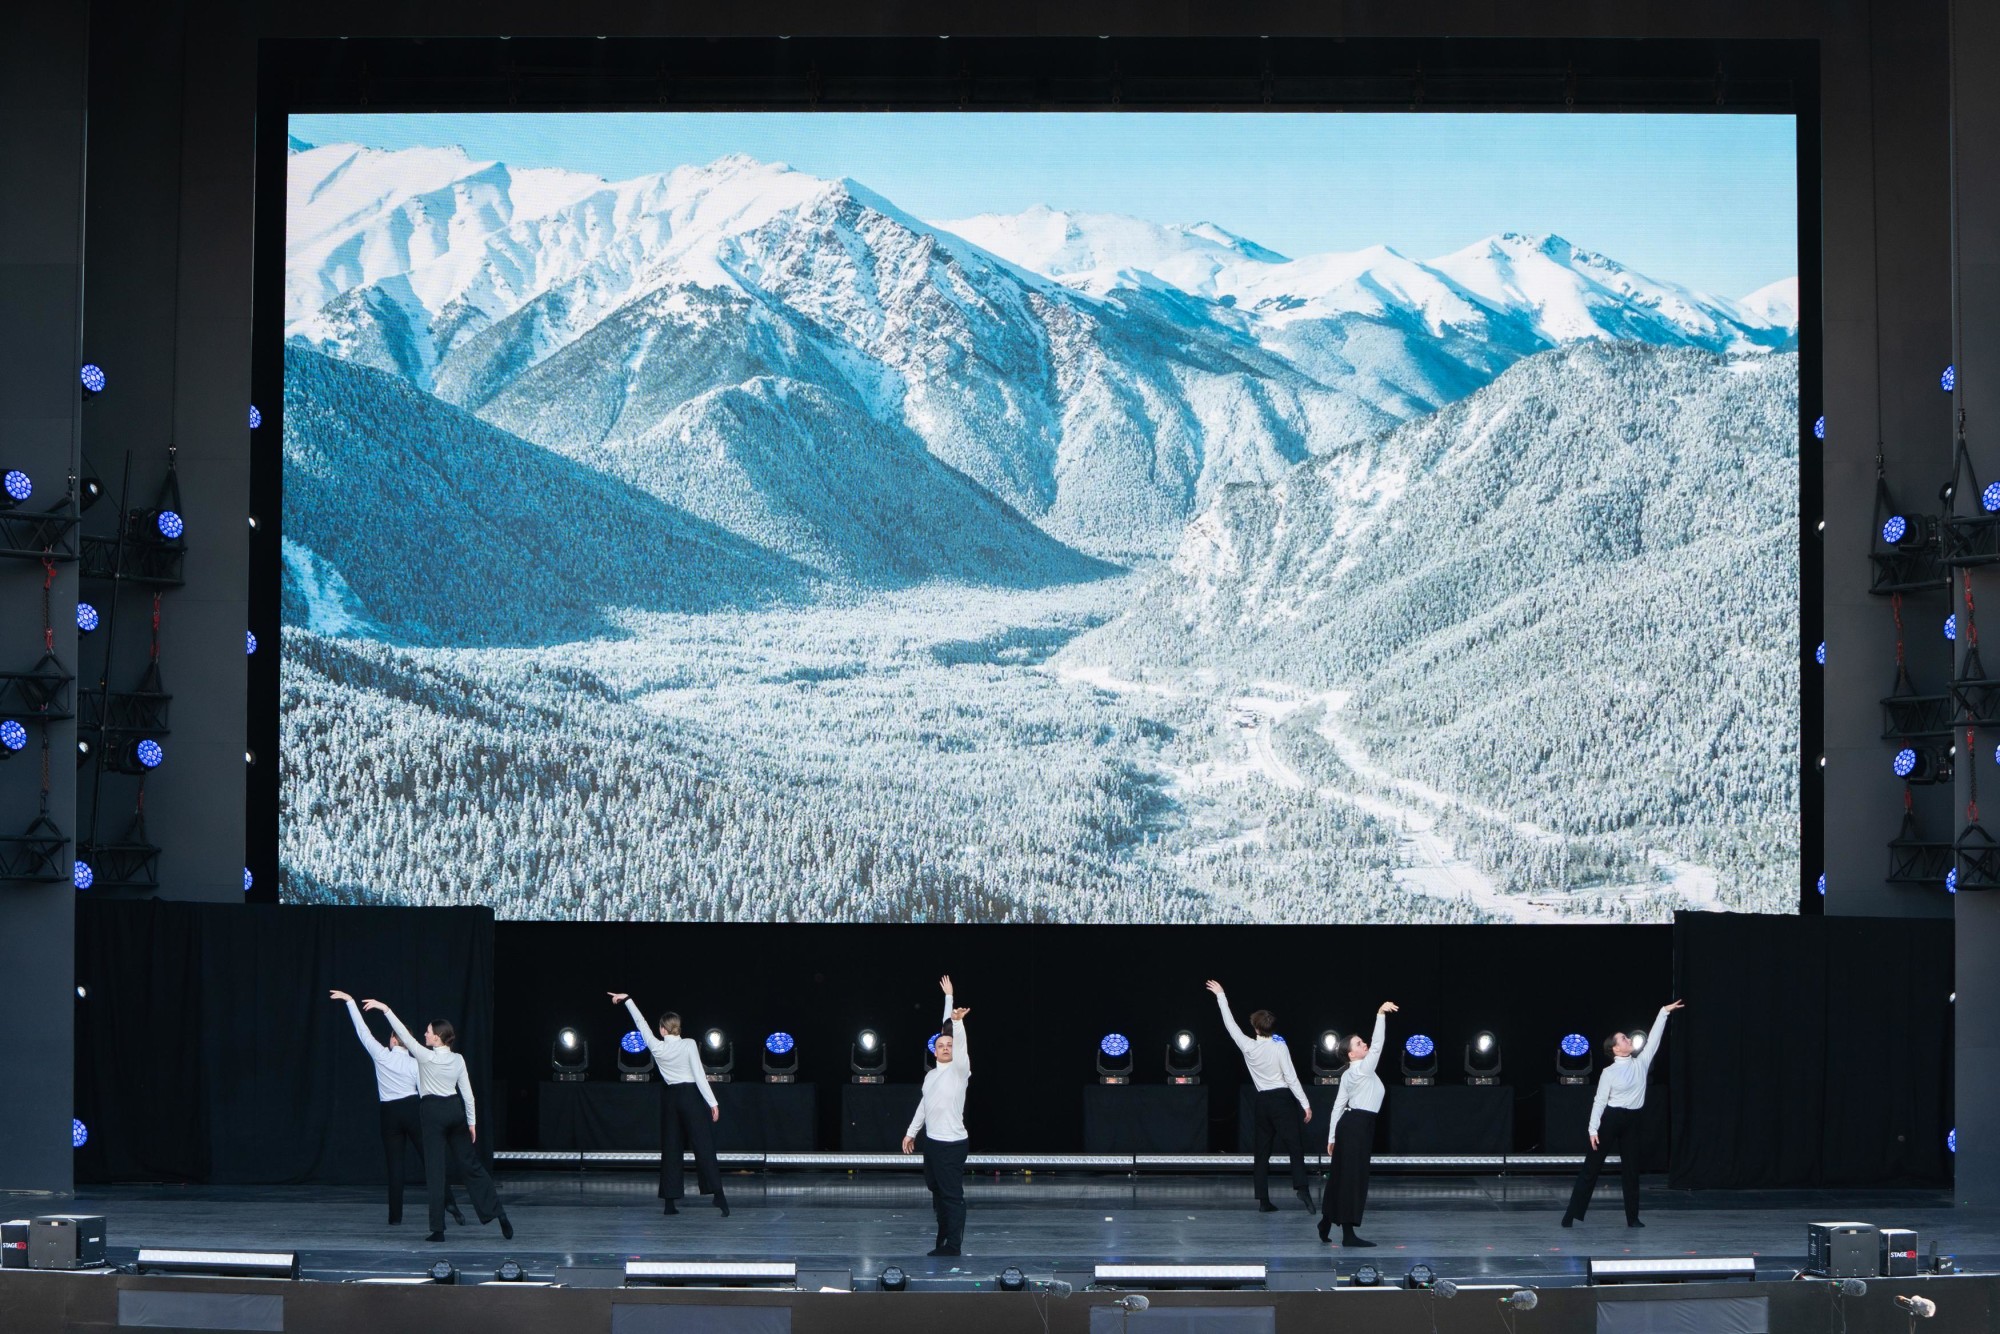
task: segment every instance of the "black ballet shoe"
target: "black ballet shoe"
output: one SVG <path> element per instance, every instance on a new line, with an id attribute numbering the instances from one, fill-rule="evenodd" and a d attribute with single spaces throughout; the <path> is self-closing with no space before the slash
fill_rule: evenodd
<path id="1" fill-rule="evenodd" d="M 956 1246 L 942 1244 L 927 1253 L 927 1257 L 956 1257 L 961 1255 L 961 1249 Z"/>
<path id="2" fill-rule="evenodd" d="M 714 1196 L 713 1202 L 715 1206 L 725 1218 L 730 1216 L 731 1210 L 725 1196 L 721 1191 L 717 1191 Z"/>
<path id="3" fill-rule="evenodd" d="M 430 1232 L 425 1238 L 427 1242 L 437 1243 L 445 1241 L 445 1237 L 442 1230 Z"/>
<path id="4" fill-rule="evenodd" d="M 1330 1226 L 1327 1221 L 1323 1220 L 1317 1225 L 1317 1231 L 1320 1242 L 1324 1244 L 1331 1244 Z"/>
<path id="5" fill-rule="evenodd" d="M 1374 1248 L 1377 1244 L 1359 1237 L 1352 1227 L 1342 1226 L 1342 1247 L 1365 1248 Z"/>
<path id="6" fill-rule="evenodd" d="M 463 1226 L 466 1225 L 466 1220 L 460 1209 L 455 1204 L 448 1207 L 448 1213 L 457 1225 Z"/>
<path id="7" fill-rule="evenodd" d="M 498 1216 L 498 1220 L 503 1239 L 512 1240 L 514 1236 L 514 1230 L 507 1214 L 503 1211 Z"/>
<path id="8" fill-rule="evenodd" d="M 671 1199 L 663 1200 L 663 1215 L 677 1215 L 679 1212 L 676 1202 Z"/>
<path id="9" fill-rule="evenodd" d="M 1576 1220 L 1570 1213 L 1566 1212 L 1562 1217 L 1560 1222 L 1560 1226 L 1566 1229 L 1571 1228 Z"/>
<path id="10" fill-rule="evenodd" d="M 1258 1212 L 1278 1212 L 1278 1207 L 1268 1199 L 1258 1200 Z"/>
<path id="11" fill-rule="evenodd" d="M 1307 1212 L 1316 1212 L 1319 1206 L 1315 1204 L 1308 1189 L 1300 1189 L 1295 1193 L 1302 1203 Z"/>
<path id="12" fill-rule="evenodd" d="M 1644 1228 L 1646 1225 L 1636 1217 L 1629 1217 L 1626 1221 L 1627 1228 Z"/>

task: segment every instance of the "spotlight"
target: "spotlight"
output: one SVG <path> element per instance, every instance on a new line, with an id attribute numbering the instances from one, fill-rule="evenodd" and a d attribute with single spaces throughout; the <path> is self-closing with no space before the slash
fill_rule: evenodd
<path id="1" fill-rule="evenodd" d="M 436 1284 L 455 1285 L 458 1277 L 458 1272 L 450 1262 L 445 1260 L 439 1260 L 429 1267 L 428 1276 L 431 1282 Z"/>
<path id="2" fill-rule="evenodd" d="M 630 1030 L 620 1038 L 617 1060 L 620 1081 L 626 1082 L 650 1082 L 655 1066 L 643 1035 L 637 1030 Z"/>
<path id="3" fill-rule="evenodd" d="M 1438 1067 L 1435 1043 L 1429 1036 L 1419 1033 L 1410 1036 L 1405 1042 L 1401 1066 L 1405 1086 L 1419 1086 L 1434 1085 L 1437 1079 Z"/>
<path id="4" fill-rule="evenodd" d="M 1647 1031 L 1637 1028 L 1627 1030 L 1627 1036 L 1631 1044 L 1635 1055 L 1644 1050 L 1648 1038 Z"/>
<path id="5" fill-rule="evenodd" d="M 1949 641 L 1956 641 L 1956 619 L 1954 613 L 1946 618 L 1943 628 L 1944 637 Z"/>
<path id="6" fill-rule="evenodd" d="M 1534 1291 L 1527 1289 L 1519 1289 L 1499 1299 L 1501 1305 L 1516 1311 L 1528 1311 L 1536 1309 L 1538 1305 L 1538 1296 Z"/>
<path id="7" fill-rule="evenodd" d="M 517 1262 L 510 1259 L 504 1259 L 494 1272 L 495 1280 L 501 1282 L 520 1282 L 526 1280 L 527 1274 L 523 1267 Z"/>
<path id="8" fill-rule="evenodd" d="M 883 1269 L 878 1278 L 878 1284 L 883 1291 L 900 1292 L 907 1288 L 907 1275 L 903 1269 L 893 1264 Z"/>
<path id="9" fill-rule="evenodd" d="M 102 369 L 94 363 L 84 363 L 80 370 L 80 382 L 85 398 L 89 398 L 103 392 L 106 386 L 106 376 Z"/>
<path id="10" fill-rule="evenodd" d="M 93 605 L 86 602 L 78 602 L 76 614 L 76 626 L 81 633 L 90 633 L 98 628 L 100 621 L 99 613 Z"/>
<path id="11" fill-rule="evenodd" d="M 139 1273 L 218 1277 L 251 1277 L 297 1279 L 298 1274 L 297 1254 L 288 1252 L 209 1251 L 140 1248 L 134 1265 Z"/>
<path id="12" fill-rule="evenodd" d="M 1437 1281 L 1435 1271 L 1427 1264 L 1420 1261 L 1409 1268 L 1402 1283 L 1406 1289 L 1419 1290 L 1432 1288 Z"/>
<path id="13" fill-rule="evenodd" d="M 1023 1290 L 1026 1285 L 1026 1279 L 1022 1270 L 1016 1266 L 1007 1266 L 998 1277 L 998 1284 L 1003 1291 L 1016 1292 Z"/>
<path id="14" fill-rule="evenodd" d="M 1826 417 L 1822 414 L 1814 421 L 1813 432 L 1816 439 L 1824 441 L 1826 434 Z"/>
<path id="15" fill-rule="evenodd" d="M 1587 1037 L 1580 1033 L 1570 1033 L 1560 1040 L 1556 1061 L 1558 1084 L 1579 1085 L 1588 1083 L 1592 1074 L 1591 1045 Z"/>
<path id="16" fill-rule="evenodd" d="M 1479 1031 L 1465 1047 L 1464 1067 L 1467 1084 L 1477 1086 L 1497 1085 L 1502 1070 L 1501 1049 L 1496 1036 L 1489 1031 Z"/>
<path id="17" fill-rule="evenodd" d="M 710 1028 L 704 1033 L 700 1046 L 700 1054 L 706 1078 L 712 1082 L 730 1082 L 733 1069 L 733 1044 L 720 1028 Z"/>
<path id="18" fill-rule="evenodd" d="M 1200 1083 L 1203 1065 L 1200 1045 L 1191 1031 L 1183 1029 L 1176 1033 L 1166 1048 L 1165 1063 L 1168 1083 L 1176 1085 L 1195 1085 Z"/>
<path id="19" fill-rule="evenodd" d="M 89 1134 L 87 1125 L 81 1119 L 73 1118 L 72 1125 L 72 1148 L 79 1149 L 88 1144 Z"/>
<path id="20" fill-rule="evenodd" d="M 254 883 L 254 877 L 250 868 L 246 867 L 243 868 L 243 891 L 246 893 L 250 892 Z"/>
<path id="21" fill-rule="evenodd" d="M 1957 890 L 1957 868 L 1954 866 L 1948 870 L 1945 882 L 1945 887 L 1948 893 L 1956 894 Z"/>
<path id="22" fill-rule="evenodd" d="M 1822 896 L 1826 895 L 1827 879 L 1825 874 L 1821 873 L 1818 878 L 1817 883 L 1817 892 Z"/>
<path id="23" fill-rule="evenodd" d="M 1947 1144 L 1948 1151 L 1955 1154 L 1956 1150 L 1956 1134 L 1955 1127 L 1948 1131 Z"/>
<path id="24" fill-rule="evenodd" d="M 73 865 L 73 882 L 76 889 L 80 891 L 90 889 L 94 881 L 94 872 L 88 863 L 78 859 Z"/>
<path id="25" fill-rule="evenodd" d="M 1351 1285 L 1362 1287 L 1377 1287 L 1381 1285 L 1382 1275 L 1378 1266 L 1373 1263 L 1362 1263 L 1355 1271 L 1350 1280 Z"/>
<path id="26" fill-rule="evenodd" d="M 558 1082 L 580 1082 L 587 1079 L 588 1057 L 588 1044 L 575 1029 L 566 1027 L 557 1034 L 551 1049 L 551 1062 L 554 1080 Z"/>
<path id="27" fill-rule="evenodd" d="M 1586 1262 L 1587 1286 L 1597 1286 L 1627 1282 L 1663 1283 L 1705 1281 L 1754 1280 L 1756 1276 L 1755 1258 L 1750 1256 L 1713 1257 L 1624 1258 L 1612 1259 L 1588 1258 Z"/>
<path id="28" fill-rule="evenodd" d="M 1914 1318 L 1933 1318 L 1937 1310 L 1935 1303 L 1926 1297 L 1899 1295 L 1894 1300 Z"/>
<path id="29" fill-rule="evenodd" d="M 1982 507 L 1989 513 L 2000 511 L 2000 480 L 1989 484 L 1982 490 L 1981 497 Z"/>
<path id="30" fill-rule="evenodd" d="M 13 719 L 0 720 L 0 759 L 23 749 L 27 742 L 27 733 L 24 725 Z"/>
<path id="31" fill-rule="evenodd" d="M 935 1053 L 937 1038 L 937 1034 L 934 1032 L 928 1036 L 926 1043 L 927 1052 L 926 1069 L 934 1068 L 935 1062 Z"/>
<path id="32" fill-rule="evenodd" d="M 246 630 L 246 655 L 253 655 L 257 650 L 257 639 L 254 632 Z"/>
<path id="33" fill-rule="evenodd" d="M 795 1039 L 788 1032 L 778 1031 L 769 1035 L 765 1040 L 762 1064 L 766 1084 L 783 1084 L 795 1082 L 798 1066 L 798 1056 Z"/>
<path id="34" fill-rule="evenodd" d="M 1815 654 L 1815 660 L 1818 665 L 1824 666 L 1826 661 L 1826 644 L 1822 640 L 1817 647 Z"/>
<path id="35" fill-rule="evenodd" d="M 1948 782 L 1952 779 L 1954 764 L 1953 748 L 1945 745 L 1927 744 L 1899 749 L 1892 761 L 1892 772 L 1910 784 L 1934 784 Z"/>
<path id="36" fill-rule="evenodd" d="M 179 540 L 184 534 L 184 522 L 179 514 L 172 510 L 162 510 L 157 513 L 154 521 L 157 530 L 163 539 L 170 541 Z"/>
<path id="37" fill-rule="evenodd" d="M 1954 391 L 1956 381 L 1955 364 L 1946 366 L 1940 377 L 1940 386 L 1943 391 L 1948 393 Z"/>
<path id="38" fill-rule="evenodd" d="M 1328 1029 L 1321 1032 L 1312 1049 L 1312 1068 L 1313 1082 L 1318 1085 L 1330 1085 L 1338 1083 L 1344 1063 L 1342 1037 L 1336 1030 Z"/>
<path id="39" fill-rule="evenodd" d="M 880 1084 L 885 1082 L 887 1053 L 879 1034 L 874 1029 L 863 1029 L 851 1044 L 850 1051 L 851 1082 L 858 1084 Z"/>
<path id="40" fill-rule="evenodd" d="M 9 469 L 0 478 L 0 510 L 9 509 L 26 502 L 32 496 L 33 484 L 25 470 Z"/>
<path id="41" fill-rule="evenodd" d="M 1125 1035 L 1114 1032 L 1106 1035 L 1100 1040 L 1096 1062 L 1100 1085 L 1129 1085 L 1133 1066 L 1130 1041 Z"/>
<path id="42" fill-rule="evenodd" d="M 137 764 L 148 770 L 159 767 L 164 757 L 163 749 L 156 741 L 149 739 L 141 739 L 133 745 L 133 757 Z"/>
<path id="43" fill-rule="evenodd" d="M 1915 529 L 1903 515 L 1892 515 L 1884 523 L 1881 530 L 1881 539 L 1886 545 L 1895 546 L 1904 543 L 1906 539 L 1914 540 L 1916 533 Z"/>
<path id="44" fill-rule="evenodd" d="M 103 495 L 103 486 L 100 480 L 93 476 L 86 476 L 78 480 L 79 511 L 88 511 Z"/>
<path id="45" fill-rule="evenodd" d="M 86 739 L 78 739 L 77 744 L 77 764 L 80 769 L 87 762 L 92 753 L 92 747 Z"/>
<path id="46" fill-rule="evenodd" d="M 248 427 L 253 430 L 259 428 L 262 423 L 261 411 L 253 404 L 248 409 Z"/>

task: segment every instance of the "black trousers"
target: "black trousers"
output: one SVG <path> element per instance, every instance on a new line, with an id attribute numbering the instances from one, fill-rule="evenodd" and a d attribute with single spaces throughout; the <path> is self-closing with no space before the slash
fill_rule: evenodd
<path id="1" fill-rule="evenodd" d="M 385 1175 L 389 1223 L 399 1224 L 403 1215 L 405 1144 L 417 1150 L 421 1158 L 424 1152 L 419 1096 L 410 1096 L 380 1103 L 380 1126 L 385 1158 Z M 456 1212 L 447 1181 L 445 1193 L 445 1209 Z"/>
<path id="2" fill-rule="evenodd" d="M 457 1166 L 481 1223 L 489 1222 L 502 1213 L 495 1183 L 476 1153 L 466 1121 L 464 1100 L 456 1094 L 448 1097 L 425 1095 L 420 1108 L 430 1231 L 443 1231 L 446 1201 L 449 1193 L 448 1174 L 450 1167 Z"/>
<path id="3" fill-rule="evenodd" d="M 964 1173 L 970 1140 L 943 1141 L 933 1140 L 926 1135 L 922 1142 L 925 1183 L 932 1195 L 939 1245 L 952 1248 L 962 1247 L 966 1215 Z"/>
<path id="4" fill-rule="evenodd" d="M 722 1190 L 714 1145 L 711 1111 L 694 1083 L 661 1083 L 661 1135 L 662 1151 L 659 1196 L 666 1200 L 678 1200 L 684 1196 L 684 1153 L 691 1148 L 696 1160 L 699 1190 L 702 1194 L 722 1195 Z"/>
<path id="5" fill-rule="evenodd" d="M 1303 1122 L 1301 1109 L 1288 1088 L 1256 1091 L 1253 1096 L 1253 1185 L 1255 1196 L 1259 1201 L 1268 1202 L 1268 1178 L 1269 1160 L 1275 1148 L 1290 1155 L 1292 1181 L 1295 1192 L 1307 1191 L 1308 1176 L 1303 1160 Z"/>
<path id="6" fill-rule="evenodd" d="M 1376 1134 L 1377 1113 L 1349 1108 L 1341 1117 L 1333 1132 L 1334 1151 L 1329 1165 L 1322 1203 L 1322 1221 L 1330 1226 L 1358 1227 L 1362 1220 L 1368 1192 L 1370 1158 Z"/>
<path id="7" fill-rule="evenodd" d="M 1624 1210 L 1628 1220 L 1637 1220 L 1639 1204 L 1639 1165 L 1638 1158 L 1642 1111 L 1607 1107 L 1601 1117 L 1598 1135 L 1598 1147 L 1588 1153 L 1575 1184 L 1567 1212 L 1568 1216 L 1583 1219 L 1607 1156 L 1612 1153 L 1619 1153 Z"/>

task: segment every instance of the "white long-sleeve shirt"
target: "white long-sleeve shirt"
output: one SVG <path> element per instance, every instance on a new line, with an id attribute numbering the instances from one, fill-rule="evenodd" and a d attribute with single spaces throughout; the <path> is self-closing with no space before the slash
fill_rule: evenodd
<path id="1" fill-rule="evenodd" d="M 952 1024 L 953 1054 L 951 1062 L 937 1064 L 924 1078 L 920 1103 L 905 1136 L 914 1138 L 920 1127 L 929 1139 L 940 1142 L 962 1141 L 969 1138 L 963 1120 L 963 1109 L 970 1073 L 965 1033 L 962 1021 L 952 1019 L 953 997 L 947 993 L 944 1002 L 945 1018 Z"/>
<path id="2" fill-rule="evenodd" d="M 695 1040 L 683 1037 L 660 1037 L 650 1030 L 636 1002 L 628 998 L 624 1003 L 628 1012 L 651 1054 L 664 1082 L 668 1084 L 695 1084 L 709 1107 L 716 1108 L 717 1101 L 711 1090 L 700 1055 L 699 1045 Z"/>
<path id="3" fill-rule="evenodd" d="M 378 1088 L 378 1100 L 382 1102 L 394 1101 L 418 1095 L 418 1070 L 416 1062 L 407 1050 L 391 1047 L 380 1042 L 369 1028 L 357 1004 L 350 999 L 346 1004 L 358 1036 L 374 1064 Z"/>
<path id="4" fill-rule="evenodd" d="M 463 1100 L 468 1128 L 476 1126 L 476 1105 L 465 1059 L 447 1047 L 428 1047 L 413 1037 L 393 1011 L 384 1010 L 386 1018 L 400 1040 L 415 1059 L 420 1091 L 424 1096 L 450 1097 L 457 1093 Z"/>
<path id="5" fill-rule="evenodd" d="M 1385 1096 L 1385 1087 L 1376 1070 L 1382 1055 L 1385 1038 L 1386 1013 L 1378 1011 L 1370 1040 L 1368 1054 L 1358 1061 L 1351 1061 L 1342 1073 L 1335 1102 L 1328 1123 L 1329 1144 L 1333 1143 L 1341 1116 L 1349 1109 L 1366 1112 L 1380 1112 Z"/>
<path id="6" fill-rule="evenodd" d="M 1254 1085 L 1259 1092 L 1288 1089 L 1303 1108 L 1310 1114 L 1310 1103 L 1298 1080 L 1287 1045 L 1268 1036 L 1247 1037 L 1235 1022 L 1225 993 L 1217 992 L 1216 999 L 1223 1018 L 1225 1030 L 1242 1053 Z"/>
<path id="7" fill-rule="evenodd" d="M 1595 1136 L 1599 1133 L 1602 1116 L 1607 1106 L 1637 1111 L 1644 1106 L 1648 1073 L 1653 1056 L 1657 1051 L 1671 1012 L 1663 1006 L 1658 1013 L 1643 1049 L 1633 1056 L 1615 1057 L 1611 1065 L 1601 1072 L 1595 1093 L 1589 1125 L 1589 1134 Z"/>

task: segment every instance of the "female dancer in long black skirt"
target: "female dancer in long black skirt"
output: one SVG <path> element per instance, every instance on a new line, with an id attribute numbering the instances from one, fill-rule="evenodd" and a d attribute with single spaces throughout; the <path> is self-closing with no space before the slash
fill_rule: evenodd
<path id="1" fill-rule="evenodd" d="M 1399 1009 L 1393 1002 L 1384 1002 L 1378 1009 L 1371 1037 L 1365 1040 L 1356 1035 L 1347 1040 L 1348 1065 L 1342 1075 L 1336 1100 L 1329 1119 L 1329 1168 L 1318 1229 L 1321 1242 L 1329 1242 L 1332 1225 L 1341 1225 L 1343 1247 L 1374 1247 L 1355 1232 L 1362 1219 L 1367 1196 L 1369 1167 L 1378 1114 L 1384 1101 L 1384 1084 L 1376 1073 L 1385 1036 L 1386 1015 Z"/>
<path id="2" fill-rule="evenodd" d="M 445 1204 L 448 1192 L 448 1163 L 457 1165 L 482 1224 L 498 1219 L 504 1238 L 513 1239 L 511 1222 L 498 1200 L 496 1184 L 476 1154 L 476 1104 L 464 1058 L 452 1050 L 456 1029 L 446 1020 L 432 1020 L 420 1043 L 391 1009 L 378 1000 L 369 999 L 362 1008 L 381 1012 L 405 1048 L 416 1058 L 421 1095 L 420 1111 L 430 1230 L 427 1241 L 444 1241 Z"/>

